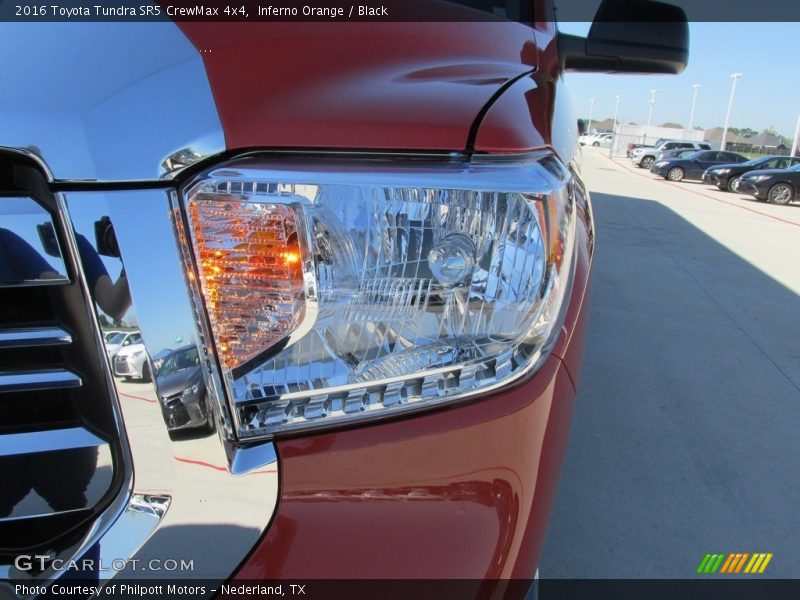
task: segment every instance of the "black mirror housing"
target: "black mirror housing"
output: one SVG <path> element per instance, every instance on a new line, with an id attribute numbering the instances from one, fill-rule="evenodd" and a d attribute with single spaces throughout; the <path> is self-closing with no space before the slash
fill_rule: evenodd
<path id="1" fill-rule="evenodd" d="M 688 21 L 683 10 L 679 7 L 652 0 L 604 0 L 598 10 L 587 38 L 559 33 L 558 41 L 563 65 L 566 70 L 594 72 L 621 72 L 663 74 L 677 74 L 682 72 L 688 63 L 689 43 Z"/>

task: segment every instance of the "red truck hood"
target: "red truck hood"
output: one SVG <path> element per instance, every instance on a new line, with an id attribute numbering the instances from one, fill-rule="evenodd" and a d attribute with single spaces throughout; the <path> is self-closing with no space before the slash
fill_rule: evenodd
<path id="1" fill-rule="evenodd" d="M 445 22 L 439 23 L 295 23 L 278 25 L 258 23 L 184 23 L 179 25 L 202 55 L 225 135 L 227 149 L 254 147 L 375 149 L 462 150 L 467 145 L 470 130 L 481 110 L 506 82 L 536 67 L 537 54 L 532 28 L 513 22 Z"/>

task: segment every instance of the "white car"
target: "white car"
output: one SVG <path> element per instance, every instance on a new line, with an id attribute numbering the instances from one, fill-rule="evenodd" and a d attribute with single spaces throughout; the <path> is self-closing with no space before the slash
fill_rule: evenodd
<path id="1" fill-rule="evenodd" d="M 141 336 L 138 337 L 140 341 L 131 344 L 121 349 L 115 356 L 112 363 L 114 375 L 128 379 L 135 378 L 149 381 L 151 377 L 151 370 L 145 347 L 141 340 Z"/>
<path id="2" fill-rule="evenodd" d="M 123 348 L 133 344 L 141 343 L 141 335 L 137 330 L 132 332 L 119 332 L 109 340 L 106 343 L 106 349 L 109 360 L 113 362 L 115 355 Z"/>
<path id="3" fill-rule="evenodd" d="M 611 145 L 613 138 L 613 133 L 603 133 L 595 135 L 593 140 L 591 141 L 590 145 L 596 147 L 602 146 L 603 147 L 608 147 Z"/>

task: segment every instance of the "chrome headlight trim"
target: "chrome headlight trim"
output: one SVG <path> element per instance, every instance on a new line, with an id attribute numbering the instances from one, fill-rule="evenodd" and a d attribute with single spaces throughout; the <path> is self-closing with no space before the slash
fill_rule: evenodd
<path id="1" fill-rule="evenodd" d="M 498 185 L 545 199 L 556 196 L 567 209 L 569 219 L 562 263 L 563 278 L 557 314 L 553 315 L 550 337 L 521 366 L 511 369 L 510 356 L 491 365 L 498 368 L 497 381 L 474 384 L 477 368 L 456 366 L 426 369 L 423 374 L 384 378 L 376 382 L 361 382 L 330 386 L 311 394 L 301 391 L 289 391 L 271 400 L 289 402 L 302 398 L 332 403 L 342 413 L 336 418 L 321 419 L 279 430 L 250 430 L 243 409 L 259 403 L 241 399 L 241 381 L 230 371 L 219 370 L 210 377 L 228 400 L 226 411 L 226 434 L 243 444 L 260 439 L 270 439 L 276 434 L 302 432 L 345 426 L 367 420 L 385 419 L 442 405 L 459 402 L 515 384 L 532 375 L 541 365 L 554 345 L 564 319 L 571 289 L 575 263 L 574 249 L 576 220 L 571 174 L 549 151 L 521 155 L 479 155 L 468 160 L 461 155 L 431 158 L 420 163 L 418 157 L 408 157 L 371 155 L 354 164 L 342 160 L 343 155 L 338 153 L 310 155 L 250 154 L 230 161 L 191 179 L 172 197 L 177 236 L 184 255 L 184 263 L 197 315 L 206 343 L 214 339 L 200 283 L 201 272 L 189 242 L 193 226 L 186 212 L 187 200 L 205 181 L 216 176 L 233 177 L 246 181 L 308 181 L 338 184 L 352 182 L 399 186 L 411 182 L 427 188 L 496 190 Z M 409 386 L 416 392 L 411 402 L 403 395 L 405 401 L 366 410 L 362 409 L 356 414 L 344 414 L 345 403 L 374 394 L 401 396 Z M 453 396 L 438 394 L 430 380 L 434 377 L 465 378 L 470 385 Z M 530 168 L 528 177 L 518 180 L 520 163 Z M 216 348 L 209 344 L 208 349 L 218 357 Z M 458 173 L 460 179 L 454 184 L 453 173 Z M 317 299 L 311 294 L 309 298 L 314 305 Z"/>

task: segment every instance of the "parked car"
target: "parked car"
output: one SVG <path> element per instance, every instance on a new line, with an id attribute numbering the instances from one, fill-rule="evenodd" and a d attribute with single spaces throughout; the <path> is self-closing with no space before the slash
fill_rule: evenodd
<path id="1" fill-rule="evenodd" d="M 103 333 L 103 337 L 104 337 L 106 343 L 111 343 L 111 340 L 118 336 L 120 334 L 124 334 L 125 332 L 113 330 L 111 330 Z"/>
<path id="2" fill-rule="evenodd" d="M 152 372 L 157 373 L 161 366 L 165 358 L 171 354 L 175 350 L 167 348 L 164 348 L 151 356 Z"/>
<path id="3" fill-rule="evenodd" d="M 123 348 L 133 344 L 137 344 L 141 343 L 141 334 L 137 331 L 133 331 L 131 332 L 120 332 L 108 339 L 106 343 L 106 351 L 109 359 L 113 364 L 113 360 L 117 353 Z"/>
<path id="4" fill-rule="evenodd" d="M 160 400 L 160 405 L 165 422 L 170 431 L 193 428 L 202 428 L 208 431 L 213 431 L 215 427 L 213 411 L 210 404 L 197 348 L 195 345 L 187 345 L 172 352 L 164 359 L 157 373 L 156 382 Z"/>
<path id="5" fill-rule="evenodd" d="M 602 146 L 607 147 L 611 145 L 613 138 L 613 133 L 600 133 L 602 134 L 597 134 L 586 144 L 594 147 L 598 147 Z"/>
<path id="6" fill-rule="evenodd" d="M 112 362 L 112 366 L 114 374 L 127 380 L 134 378 L 146 381 L 150 380 L 152 371 L 144 343 L 140 339 L 139 341 L 122 347 L 116 354 Z"/>
<path id="7" fill-rule="evenodd" d="M 376 589 L 324 593 L 326 580 L 470 580 L 480 587 L 459 597 L 518 597 L 506 585 L 529 585 L 536 574 L 565 453 L 587 335 L 595 230 L 590 198 L 580 175 L 577 131 L 563 72 L 680 73 L 688 60 L 688 27 L 682 9 L 657 2 L 638 2 L 636 19 L 622 27 L 593 26 L 588 38 L 558 33 L 551 0 L 532 0 L 524 23 L 499 18 L 492 3 L 435 1 L 430 4 L 438 22 L 206 22 L 194 20 L 124 23 L 3 23 L 0 44 L 6 86 L 0 96 L 0 201 L 25 197 L 53 221 L 60 240 L 91 239 L 99 222 L 105 241 L 103 260 L 61 243 L 69 278 L 6 290 L 26 310 L 3 315 L 4 329 L 51 323 L 71 333 L 53 345 L 26 349 L 9 364 L 15 403 L 31 408 L 1 432 L 4 461 L 47 452 L 40 462 L 59 466 L 46 488 L 70 501 L 41 508 L 3 528 L 0 567 L 13 566 L 13 556 L 49 553 L 50 563 L 25 576 L 31 586 L 60 576 L 51 563 L 83 565 L 86 556 L 131 566 L 130 558 L 181 559 L 196 584 L 234 583 L 314 580 L 308 597 L 373 596 Z M 125 274 L 146 351 L 151 355 L 178 339 L 196 341 L 166 357 L 154 379 L 133 393 L 107 370 L 98 323 L 102 306 L 90 276 L 112 263 Z M 604 25 L 630 8 L 626 0 L 604 0 L 596 20 Z M 219 435 L 172 439 L 169 431 L 196 425 L 216 428 Z M 146 577 L 175 584 L 176 569 L 150 569 Z M 24 486 L 31 474 L 22 468 L 0 481 Z M 2 228 L 20 228 L 22 222 L 5 213 Z M 95 582 L 118 576 L 111 566 Z M 475 19 L 480 4 L 492 15 Z"/>
<path id="8" fill-rule="evenodd" d="M 737 191 L 742 194 L 751 195 L 760 200 L 775 204 L 784 205 L 798 198 L 798 193 L 800 189 L 800 164 L 796 164 L 788 169 L 776 170 L 763 170 L 749 171 L 741 175 Z"/>
<path id="9" fill-rule="evenodd" d="M 731 152 L 710 150 L 712 151 L 700 151 L 683 158 L 663 160 L 653 163 L 650 171 L 672 181 L 680 181 L 686 179 L 701 180 L 705 171 L 711 166 L 726 163 L 742 163 L 747 161 L 747 157 Z"/>
<path id="10" fill-rule="evenodd" d="M 773 155 L 753 159 L 743 163 L 724 164 L 709 168 L 703 175 L 703 182 L 715 185 L 721 190 L 726 190 L 732 192 L 738 192 L 739 178 L 745 173 L 760 170 L 782 170 L 800 163 L 800 157 L 794 157 Z"/>
<path id="11" fill-rule="evenodd" d="M 631 155 L 632 162 L 642 168 L 649 169 L 661 152 L 676 150 L 698 150 L 711 148 L 708 144 L 702 142 L 680 141 L 671 140 L 663 142 L 657 146 L 651 148 L 643 147 L 634 149 Z"/>
<path id="12" fill-rule="evenodd" d="M 638 149 L 642 149 L 653 148 L 659 146 L 663 143 L 669 141 L 674 141 L 666 138 L 658 138 L 653 144 L 639 143 L 628 143 L 627 148 L 626 154 L 629 159 L 632 155 L 634 150 Z"/>
<path id="13" fill-rule="evenodd" d="M 669 150 L 665 150 L 658 153 L 654 162 L 657 162 L 661 160 L 667 160 L 675 158 L 685 158 L 701 150 L 710 150 L 711 146 L 706 143 L 698 143 L 698 147 L 688 149 L 684 148 L 678 148 Z"/>

